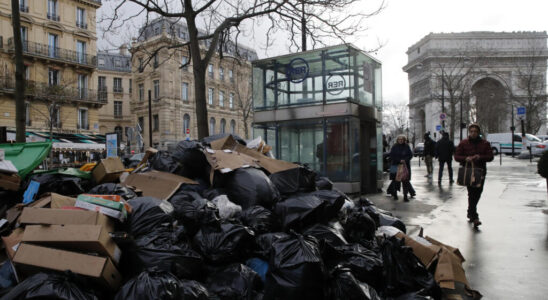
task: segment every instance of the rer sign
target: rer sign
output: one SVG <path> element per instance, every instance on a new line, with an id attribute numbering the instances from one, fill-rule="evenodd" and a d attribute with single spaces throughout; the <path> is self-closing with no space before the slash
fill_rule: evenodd
<path id="1" fill-rule="evenodd" d="M 517 118 L 520 120 L 525 120 L 526 114 L 526 108 L 524 107 L 517 107 Z"/>

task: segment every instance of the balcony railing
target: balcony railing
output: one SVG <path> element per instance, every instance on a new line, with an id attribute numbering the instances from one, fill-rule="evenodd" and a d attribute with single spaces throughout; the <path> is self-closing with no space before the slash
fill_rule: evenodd
<path id="1" fill-rule="evenodd" d="M 21 12 L 23 12 L 28 13 L 29 11 L 29 7 L 25 5 L 20 4 L 20 6 L 19 7 Z"/>
<path id="2" fill-rule="evenodd" d="M 84 29 L 88 29 L 88 25 L 84 22 L 78 22 L 77 20 L 76 25 L 78 27 Z"/>
<path id="3" fill-rule="evenodd" d="M 107 99 L 101 97 L 101 93 L 97 93 L 97 90 L 61 86 L 59 85 L 53 85 L 51 86 L 47 83 L 27 80 L 25 83 L 25 96 L 40 99 L 49 99 L 58 101 L 73 102 L 81 102 L 97 104 L 107 104 Z M 9 93 L 14 93 L 15 89 L 15 79 L 12 77 L 4 77 L 0 76 L 0 92 Z"/>
<path id="4" fill-rule="evenodd" d="M 23 50 L 24 54 L 47 59 L 52 59 L 64 62 L 79 64 L 93 68 L 96 68 L 96 56 L 89 55 L 84 53 L 43 44 L 29 41 L 23 41 Z M 15 47 L 14 43 L 13 38 L 8 38 L 8 50 L 13 52 Z"/>
<path id="5" fill-rule="evenodd" d="M 116 93 L 123 93 L 124 91 L 123 87 L 119 87 L 115 86 L 113 89 L 113 92 Z"/>
<path id="6" fill-rule="evenodd" d="M 60 21 L 60 16 L 55 13 L 47 13 L 47 19 L 54 21 Z"/>

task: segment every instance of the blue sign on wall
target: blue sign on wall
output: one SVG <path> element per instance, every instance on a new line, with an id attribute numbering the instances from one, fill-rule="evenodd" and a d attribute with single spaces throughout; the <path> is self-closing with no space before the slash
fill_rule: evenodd
<path id="1" fill-rule="evenodd" d="M 442 128 L 442 126 L 440 125 L 436 125 L 436 131 L 440 131 Z"/>
<path id="2" fill-rule="evenodd" d="M 525 115 L 526 113 L 526 108 L 524 107 L 517 107 L 517 115 Z"/>

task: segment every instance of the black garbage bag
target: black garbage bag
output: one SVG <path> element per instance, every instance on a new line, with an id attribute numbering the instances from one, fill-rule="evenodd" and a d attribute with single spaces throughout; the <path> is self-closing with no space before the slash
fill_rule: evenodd
<path id="1" fill-rule="evenodd" d="M 124 200 L 129 200 L 133 199 L 137 197 L 136 193 L 131 189 L 116 183 L 104 183 L 94 187 L 87 192 L 88 194 L 105 195 L 117 195 L 121 196 Z"/>
<path id="2" fill-rule="evenodd" d="M 326 177 L 318 177 L 315 183 L 318 190 L 332 190 L 333 188 L 333 183 Z"/>
<path id="3" fill-rule="evenodd" d="M 367 284 L 359 281 L 355 278 L 349 268 L 338 267 L 331 271 L 329 280 L 328 291 L 328 299 L 337 300 L 341 299 L 356 300 L 382 300 L 382 298 L 378 296 L 376 290 Z"/>
<path id="4" fill-rule="evenodd" d="M 179 162 L 176 157 L 173 156 L 171 152 L 165 151 L 159 151 L 149 158 L 148 162 L 151 168 L 151 169 L 159 171 L 167 172 L 175 174 L 182 175 L 183 166 Z"/>
<path id="5" fill-rule="evenodd" d="M 308 194 L 304 194 L 300 195 L 296 195 L 276 204 L 274 210 L 275 214 L 279 216 L 282 224 L 282 228 L 286 231 L 290 229 L 300 230 L 308 226 L 313 224 L 327 221 L 324 217 L 325 209 L 327 202 L 320 199 L 314 195 Z"/>
<path id="6" fill-rule="evenodd" d="M 200 178 L 206 181 L 209 179 L 209 174 L 210 166 L 203 152 L 203 146 L 199 142 L 195 141 L 191 141 L 183 140 L 177 144 L 175 151 L 173 151 L 172 155 L 175 160 L 181 165 L 181 169 L 179 171 L 180 175 L 188 178 L 195 179 Z"/>
<path id="7" fill-rule="evenodd" d="M 208 261 L 216 264 L 221 263 L 230 262 L 239 259 L 245 258 L 250 249 L 254 238 L 254 234 L 253 231 L 246 227 L 241 225 L 228 223 L 224 223 L 219 226 L 205 226 L 200 229 L 194 237 L 194 244 Z"/>
<path id="8" fill-rule="evenodd" d="M 267 233 L 256 236 L 254 243 L 253 251 L 253 255 L 268 260 L 270 259 L 270 254 L 272 247 L 273 243 L 280 239 L 284 238 L 289 237 L 289 234 L 282 232 L 276 232 L 272 233 Z"/>
<path id="9" fill-rule="evenodd" d="M 342 226 L 338 222 L 334 222 L 327 225 L 318 223 L 311 226 L 304 231 L 303 234 L 308 235 L 314 236 L 320 243 L 328 243 L 333 246 L 337 246 L 344 245 L 348 243 L 344 237 L 344 230 Z"/>
<path id="10" fill-rule="evenodd" d="M 201 197 L 198 193 L 186 191 L 181 191 L 169 198 L 169 202 L 174 206 L 174 218 L 181 222 L 185 227 L 189 236 L 193 236 L 202 226 L 211 225 L 220 225 L 220 218 L 218 209 L 215 204 Z"/>
<path id="11" fill-rule="evenodd" d="M 200 179 L 199 178 L 197 179 L 193 179 L 199 183 L 200 184 L 187 184 L 183 183 L 178 189 L 171 197 L 172 198 L 180 193 L 189 192 L 193 192 L 197 193 L 201 195 L 206 189 L 207 191 L 208 184 L 204 182 Z"/>
<path id="12" fill-rule="evenodd" d="M 422 291 L 408 293 L 401 295 L 396 298 L 392 298 L 390 299 L 397 300 L 432 300 L 433 298 L 427 295 L 423 295 L 425 291 L 424 290 L 420 290 Z M 459 298 L 461 297 L 457 298 L 455 299 L 461 299 Z"/>
<path id="13" fill-rule="evenodd" d="M 282 196 L 288 196 L 295 193 L 300 192 L 308 192 L 316 190 L 316 173 L 312 170 L 308 168 L 303 166 L 299 166 L 299 167 L 275 173 L 268 176 L 274 185 L 278 190 Z"/>
<path id="14" fill-rule="evenodd" d="M 324 294 L 323 286 L 324 278 L 324 270 L 317 239 L 311 236 L 305 236 L 292 232 L 289 236 L 279 239 L 273 243 L 269 263 L 270 267 L 267 274 L 264 299 L 324 299 Z"/>
<path id="15" fill-rule="evenodd" d="M 221 176 L 220 185 L 219 187 L 226 189 L 229 199 L 236 204 L 241 205 L 243 210 L 255 205 L 260 205 L 266 208 L 270 208 L 278 202 L 280 198 L 279 192 L 262 170 L 251 168 L 239 168 L 239 169 Z"/>
<path id="16" fill-rule="evenodd" d="M 40 183 L 39 189 L 37 195 L 39 196 L 45 193 L 51 192 L 63 195 L 68 196 L 78 195 L 84 193 L 91 188 L 91 180 L 84 179 L 74 176 L 67 175 L 63 174 L 36 174 L 29 178 L 28 182 L 33 181 Z"/>
<path id="17" fill-rule="evenodd" d="M 39 273 L 29 277 L 15 287 L 8 293 L 1 298 L 1 300 L 45 299 L 72 300 L 98 300 L 102 298 L 90 287 L 88 287 L 85 280 L 79 276 L 69 271 L 62 273 Z"/>
<path id="18" fill-rule="evenodd" d="M 415 292 L 424 289 L 428 294 L 436 299 L 441 299 L 441 290 L 435 281 L 433 277 L 413 253 L 411 248 L 404 245 L 404 241 L 395 237 L 385 238 L 381 246 L 382 257 L 384 265 L 383 272 L 386 286 L 385 291 L 385 296 L 392 297 L 396 297 L 406 293 Z"/>
<path id="19" fill-rule="evenodd" d="M 331 269 L 341 266 L 350 269 L 355 277 L 360 281 L 372 286 L 377 290 L 382 291 L 384 287 L 383 274 L 383 262 L 380 255 L 358 244 L 348 244 L 334 247 L 327 246 L 323 256 L 326 266 Z"/>
<path id="20" fill-rule="evenodd" d="M 149 233 L 153 231 L 162 224 L 168 224 L 174 222 L 172 215 L 174 210 L 172 205 L 166 201 L 151 197 L 138 197 L 128 201 L 128 202 L 132 208 L 132 212 L 128 216 L 126 223 L 126 230 L 134 237 L 138 237 Z"/>
<path id="21" fill-rule="evenodd" d="M 369 214 L 365 212 L 356 210 L 349 213 L 344 227 L 346 235 L 351 242 L 358 243 L 362 241 L 369 241 L 373 240 L 375 236 L 375 232 L 377 227 L 375 221 L 371 218 Z"/>
<path id="22" fill-rule="evenodd" d="M 259 275 L 250 268 L 245 265 L 238 263 L 234 263 L 216 272 L 206 280 L 206 285 L 209 291 L 218 297 L 223 300 L 253 300 L 257 299 L 257 295 L 263 290 L 263 283 Z"/>
<path id="23" fill-rule="evenodd" d="M 271 211 L 261 206 L 257 205 L 242 211 L 240 217 L 243 224 L 249 227 L 258 235 L 264 233 L 274 232 L 280 229 L 280 225 L 278 220 Z"/>
<path id="24" fill-rule="evenodd" d="M 228 193 L 226 189 L 222 188 L 210 188 L 202 192 L 203 197 L 209 199 L 207 200 L 212 200 L 217 197 L 221 195 L 227 195 Z"/>
<path id="25" fill-rule="evenodd" d="M 137 274 L 149 268 L 154 267 L 161 271 L 170 272 L 181 278 L 193 279 L 200 276 L 203 262 L 201 255 L 192 249 L 190 244 L 187 240 L 183 227 L 173 228 L 166 226 L 159 226 L 153 231 L 134 240 L 134 243 L 124 248 L 123 269 L 132 274 Z"/>
<path id="26" fill-rule="evenodd" d="M 247 144 L 244 139 L 243 139 L 237 135 L 233 134 L 222 133 L 220 134 L 211 135 L 207 137 L 206 137 L 201 140 L 202 142 L 203 143 L 209 146 L 210 146 L 213 141 L 221 139 L 231 135 L 234 139 L 237 142 L 245 146 Z"/>
<path id="27" fill-rule="evenodd" d="M 376 222 L 377 228 L 381 226 L 391 226 L 395 227 L 399 229 L 406 234 L 406 227 L 404 223 L 399 219 L 390 215 L 384 213 L 379 209 L 374 206 L 367 206 L 360 208 L 363 210 Z"/>
<path id="28" fill-rule="evenodd" d="M 309 193 L 313 195 L 326 202 L 324 209 L 324 219 L 329 220 L 337 217 L 342 208 L 345 203 L 346 195 L 338 191 L 334 190 L 319 190 Z"/>

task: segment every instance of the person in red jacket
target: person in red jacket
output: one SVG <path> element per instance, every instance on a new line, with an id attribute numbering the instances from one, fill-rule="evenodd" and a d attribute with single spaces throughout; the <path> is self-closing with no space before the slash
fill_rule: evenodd
<path id="1" fill-rule="evenodd" d="M 490 143 L 480 137 L 481 129 L 478 124 L 473 123 L 468 126 L 469 135 L 467 139 L 462 140 L 456 149 L 454 156 L 455 160 L 459 162 L 463 165 L 467 162 L 473 161 L 475 166 L 483 169 L 484 171 L 482 183 L 480 187 L 467 187 L 468 193 L 468 210 L 467 215 L 469 222 L 473 222 L 475 227 L 481 225 L 477 211 L 477 205 L 481 196 L 485 179 L 486 171 L 486 163 L 492 161 L 494 157 Z"/>

